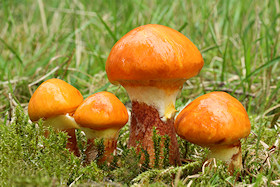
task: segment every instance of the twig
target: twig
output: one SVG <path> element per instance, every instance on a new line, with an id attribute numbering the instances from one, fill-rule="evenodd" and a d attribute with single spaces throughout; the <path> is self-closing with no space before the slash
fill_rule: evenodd
<path id="1" fill-rule="evenodd" d="M 257 178 L 257 176 L 249 172 L 248 169 L 244 169 L 245 172 L 252 177 Z"/>
<path id="2" fill-rule="evenodd" d="M 69 186 L 70 187 L 73 185 L 74 185 L 74 183 L 78 181 L 83 175 L 82 173 L 81 175 L 74 180 Z"/>
<path id="3" fill-rule="evenodd" d="M 14 112 L 15 114 L 15 108 L 17 105 L 16 101 L 14 100 L 11 93 L 9 93 L 8 96 L 9 101 L 10 105 L 9 116 L 10 114 L 9 119 L 9 121 L 12 123 L 15 119 Z"/>
<path id="4" fill-rule="evenodd" d="M 270 183 L 277 186 L 280 185 L 280 179 L 273 181 L 270 182 Z"/>
<path id="5" fill-rule="evenodd" d="M 92 79 L 95 78 L 93 76 L 87 73 L 85 73 L 85 72 L 75 68 L 71 68 L 69 67 L 68 66 L 67 71 L 71 71 L 78 72 L 82 74 L 87 76 Z M 62 70 L 67 70 L 65 68 Z"/>
<path id="6" fill-rule="evenodd" d="M 228 88 L 218 88 L 219 91 L 222 91 L 232 93 L 232 92 L 238 95 L 242 95 L 246 94 L 244 95 L 249 96 L 255 98 L 256 96 L 255 94 L 251 93 L 247 93 L 247 92 L 245 93 L 241 90 L 235 90 Z M 205 90 L 208 91 L 213 91 L 214 88 L 212 87 L 206 87 Z"/>
<path id="7" fill-rule="evenodd" d="M 3 85 L 16 83 L 23 80 L 27 80 L 31 78 L 26 77 L 22 77 L 22 78 L 15 79 L 7 81 L 0 81 L 0 85 Z"/>
<path id="8" fill-rule="evenodd" d="M 180 179 L 182 169 L 180 167 L 177 173 L 176 173 L 174 185 L 176 187 L 178 186 L 178 183 Z"/>
<path id="9" fill-rule="evenodd" d="M 188 179 L 198 178 L 201 177 L 201 174 L 196 174 L 194 175 L 190 175 L 186 177 L 183 181 L 183 185 L 184 184 L 186 183 Z"/>
<path id="10" fill-rule="evenodd" d="M 266 111 L 264 112 L 263 116 L 270 117 L 274 116 L 274 115 L 279 113 L 280 115 L 280 104 L 277 105 L 270 108 Z"/>
<path id="11" fill-rule="evenodd" d="M 193 182 L 193 180 L 191 180 L 187 185 L 187 187 L 191 187 L 191 186 Z"/>
<path id="12" fill-rule="evenodd" d="M 205 167 L 212 162 L 213 159 L 208 159 L 210 160 L 205 161 L 202 167 L 202 174 L 205 174 Z"/>

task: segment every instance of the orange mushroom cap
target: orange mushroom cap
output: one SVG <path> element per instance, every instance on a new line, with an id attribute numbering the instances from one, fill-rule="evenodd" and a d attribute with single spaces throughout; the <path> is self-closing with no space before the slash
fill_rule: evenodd
<path id="1" fill-rule="evenodd" d="M 212 92 L 199 97 L 193 101 L 180 112 L 175 121 L 175 129 L 178 135 L 182 138 L 192 143 L 197 144 L 201 146 L 205 146 L 209 147 L 219 145 L 232 145 L 239 140 L 248 136 L 250 132 L 251 128 L 250 122 L 246 111 L 242 104 L 236 99 L 228 94 L 224 92 Z"/>
<path id="2" fill-rule="evenodd" d="M 126 108 L 122 102 L 113 94 L 109 92 L 103 91 L 104 92 L 99 92 L 92 95 L 85 99 L 83 103 L 79 106 L 74 114 L 75 121 L 82 127 L 91 129 L 96 130 L 100 130 L 112 128 L 119 129 L 123 127 L 127 123 L 128 119 L 128 114 Z"/>
<path id="3" fill-rule="evenodd" d="M 31 121 L 36 121 L 43 117 L 45 119 L 59 115 L 63 115 L 69 113 L 73 113 L 79 105 L 83 100 L 83 96 L 81 94 L 76 88 L 62 80 L 53 78 L 46 81 L 41 84 L 34 93 L 31 98 L 29 102 L 28 109 L 28 113 Z"/>
<path id="4" fill-rule="evenodd" d="M 113 46 L 106 63 L 106 70 L 109 80 L 113 83 L 129 80 L 169 80 L 188 79 L 198 74 L 203 66 L 204 62 L 202 56 L 197 48 L 186 36 L 175 30 L 165 26 L 153 24 L 149 24 L 133 29 L 124 36 Z"/>

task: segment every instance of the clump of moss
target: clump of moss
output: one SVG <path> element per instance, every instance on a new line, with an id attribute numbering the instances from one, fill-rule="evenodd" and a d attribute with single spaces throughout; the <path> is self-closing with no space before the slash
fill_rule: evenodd
<path id="1" fill-rule="evenodd" d="M 97 162 L 101 159 L 102 159 L 104 154 L 105 148 L 104 144 L 104 140 L 103 138 L 101 139 L 95 139 L 95 144 L 97 148 L 97 156 L 96 160 Z"/>
<path id="2" fill-rule="evenodd" d="M 163 155 L 163 168 L 165 168 L 169 166 L 170 165 L 169 160 L 169 151 L 170 141 L 170 137 L 166 135 L 164 136 L 164 140 Z"/>
<path id="3" fill-rule="evenodd" d="M 62 132 L 56 133 L 54 131 L 51 127 L 47 129 L 50 133 L 48 138 L 44 137 L 43 133 L 45 129 L 41 124 L 29 123 L 27 115 L 25 115 L 21 107 L 15 107 L 14 121 L 7 125 L 0 125 L 0 171 L 1 185 L 8 186 L 18 185 L 21 186 L 31 184 L 40 184 L 40 186 L 61 185 L 69 185 L 78 178 L 82 180 L 86 180 L 101 181 L 106 174 L 98 168 L 95 162 L 88 166 L 84 167 L 82 165 L 82 160 L 78 158 L 68 151 L 65 147 L 67 140 L 67 134 Z"/>
<path id="4" fill-rule="evenodd" d="M 169 166 L 170 165 L 169 161 L 170 137 L 167 135 L 162 136 L 158 134 L 156 128 L 153 128 L 153 138 L 152 136 L 153 142 L 155 155 L 154 162 L 154 168 L 165 168 Z"/>
<path id="5" fill-rule="evenodd" d="M 169 184 L 174 180 L 176 174 L 181 173 L 180 175 L 183 176 L 191 175 L 199 171 L 202 165 L 202 162 L 198 161 L 196 162 L 194 162 L 186 164 L 182 166 L 178 166 L 176 167 L 172 166 L 165 169 L 158 169 L 156 168 L 148 170 L 144 172 L 143 172 L 133 179 L 132 182 L 134 184 L 142 184 L 146 183 L 159 182 L 159 181 Z"/>
<path id="6" fill-rule="evenodd" d="M 0 171 L 1 185 L 6 186 L 26 186 L 30 185 L 47 186 L 52 186 L 80 184 L 87 185 L 119 185 L 124 184 L 128 185 L 139 184 L 144 184 L 156 186 L 160 186 L 173 184 L 179 186 L 183 186 L 190 183 L 208 186 L 216 185 L 221 186 L 237 185 L 241 183 L 252 183 L 256 185 L 265 185 L 276 179 L 279 174 L 277 164 L 280 152 L 274 145 L 275 141 L 279 138 L 279 130 L 265 128 L 265 125 L 258 123 L 262 128 L 251 134 L 248 139 L 243 141 L 242 149 L 244 150 L 243 158 L 244 162 L 244 171 L 238 175 L 230 176 L 227 170 L 227 166 L 223 162 L 216 160 L 216 165 L 211 164 L 203 166 L 208 150 L 192 144 L 188 143 L 179 139 L 179 144 L 182 152 L 183 166 L 169 166 L 168 160 L 170 139 L 166 136 L 158 136 L 155 128 L 153 137 L 156 156 L 155 165 L 151 166 L 150 163 L 149 154 L 143 148 L 139 153 L 133 148 L 128 148 L 126 143 L 128 139 L 127 133 L 128 127 L 120 133 L 118 144 L 118 155 L 116 155 L 111 163 L 97 164 L 97 159 L 86 166 L 84 163 L 84 151 L 87 145 L 87 141 L 85 135 L 79 130 L 77 130 L 77 138 L 79 147 L 81 151 L 81 157 L 77 157 L 70 153 L 65 147 L 67 140 L 67 134 L 61 132 L 57 133 L 50 127 L 44 128 L 39 121 L 39 124 L 31 123 L 21 107 L 16 107 L 12 117 L 13 121 L 0 124 Z M 98 149 L 98 158 L 103 156 L 104 146 L 102 140 L 96 142 Z M 48 138 L 43 135 L 45 130 L 49 130 L 50 134 Z M 269 147 L 263 146 L 267 143 Z M 188 178 L 191 174 L 192 178 Z"/>
<path id="7" fill-rule="evenodd" d="M 153 138 L 152 136 L 154 147 L 154 151 L 155 155 L 154 162 L 154 168 L 158 168 L 159 166 L 160 157 L 161 149 L 160 142 L 161 144 L 161 136 L 158 135 L 156 129 L 157 128 L 153 128 Z"/>
<path id="8" fill-rule="evenodd" d="M 113 171 L 109 172 L 111 173 L 111 179 L 116 180 L 114 181 L 121 182 L 126 184 L 130 184 L 131 180 L 133 180 L 136 176 L 140 174 L 143 168 L 141 167 L 140 162 L 141 154 L 138 154 L 135 149 L 136 148 L 132 148 L 128 149 L 128 148 L 124 150 L 121 156 L 119 158 L 118 167 L 116 167 Z"/>

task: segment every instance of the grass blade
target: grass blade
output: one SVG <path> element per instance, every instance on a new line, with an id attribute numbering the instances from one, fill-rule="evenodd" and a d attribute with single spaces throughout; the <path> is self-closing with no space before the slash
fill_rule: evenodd
<path id="1" fill-rule="evenodd" d="M 221 75 L 221 82 L 224 82 L 225 78 L 226 66 L 226 61 L 227 51 L 229 40 L 228 38 L 227 40 L 225 50 L 223 56 L 222 70 Z"/>
<path id="2" fill-rule="evenodd" d="M 1 38 L 0 37 L 0 41 L 14 54 L 19 62 L 23 65 L 23 62 L 21 58 L 15 50 L 9 45 Z"/>
<path id="3" fill-rule="evenodd" d="M 118 40 L 116 36 L 105 21 L 103 20 L 101 16 L 97 13 L 97 16 L 108 32 L 114 40 L 115 42 L 115 44 Z"/>
<path id="4" fill-rule="evenodd" d="M 188 22 L 184 22 L 184 23 L 178 30 L 180 33 L 184 28 L 185 30 L 185 28 L 188 24 Z"/>
<path id="5" fill-rule="evenodd" d="M 274 59 L 273 59 L 270 61 L 262 65 L 256 69 L 247 76 L 246 77 L 243 81 L 246 81 L 253 76 L 264 70 L 264 69 L 269 67 L 280 61 L 280 56 L 278 57 L 277 57 Z"/>

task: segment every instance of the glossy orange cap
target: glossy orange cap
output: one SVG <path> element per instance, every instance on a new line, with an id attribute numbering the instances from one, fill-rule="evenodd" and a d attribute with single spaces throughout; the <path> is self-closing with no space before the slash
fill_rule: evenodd
<path id="1" fill-rule="evenodd" d="M 122 37 L 113 47 L 106 62 L 106 70 L 109 80 L 113 83 L 129 80 L 169 80 L 188 79 L 198 74 L 203 66 L 204 62 L 200 52 L 197 48 L 186 36 L 175 30 L 165 26 L 153 24 L 149 24 L 135 28 Z"/>
<path id="2" fill-rule="evenodd" d="M 91 129 L 96 130 L 101 130 L 105 129 L 114 128 L 118 129 L 123 127 L 127 123 L 128 119 L 128 114 L 126 108 L 122 102 L 112 93 L 103 91 L 104 92 L 99 92 L 92 95 L 85 99 L 83 103 L 79 106 L 74 114 L 75 121 L 82 127 Z"/>
<path id="3" fill-rule="evenodd" d="M 212 92 L 199 97 L 193 101 L 180 112 L 175 121 L 175 129 L 178 135 L 182 138 L 192 143 L 197 144 L 202 146 L 229 145 L 233 144 L 239 140 L 248 136 L 250 132 L 251 128 L 250 122 L 246 111 L 241 103 L 236 99 L 230 95 L 224 92 Z"/>
<path id="4" fill-rule="evenodd" d="M 53 78 L 46 81 L 41 84 L 34 93 L 31 98 L 29 102 L 28 108 L 28 112 L 29 116 L 32 121 L 36 121 L 42 118 L 46 119 L 50 117 L 53 117 L 57 115 L 61 115 L 69 113 L 73 113 L 79 105 L 83 100 L 83 96 L 81 94 L 76 88 L 62 80 Z"/>

